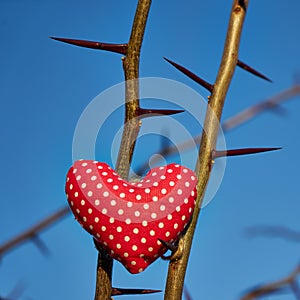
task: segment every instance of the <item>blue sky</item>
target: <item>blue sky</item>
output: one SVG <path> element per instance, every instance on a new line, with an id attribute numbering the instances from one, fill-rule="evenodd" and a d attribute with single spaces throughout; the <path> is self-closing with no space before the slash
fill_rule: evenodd
<path id="1" fill-rule="evenodd" d="M 123 75 L 120 55 L 64 45 L 47 38 L 55 36 L 121 43 L 128 41 L 137 1 L 88 1 L 34 1 L 0 0 L 0 76 L 1 84 L 0 95 L 2 107 L 0 114 L 1 158 L 1 180 L 0 243 L 4 242 L 66 204 L 64 189 L 65 175 L 72 162 L 72 141 L 75 128 L 80 115 L 93 98 L 106 89 L 122 81 Z M 277 279 L 289 273 L 299 261 L 299 244 L 273 238 L 261 238 L 250 239 L 245 236 L 245 229 L 256 225 L 283 225 L 295 230 L 300 230 L 299 217 L 299 155 L 300 101 L 299 97 L 283 105 L 287 113 L 282 116 L 269 112 L 226 134 L 227 148 L 282 146 L 283 150 L 268 154 L 228 159 L 222 184 L 212 202 L 203 209 L 198 225 L 186 279 L 186 283 L 194 299 L 238 299 L 244 290 L 256 284 Z M 163 61 L 163 55 L 183 65 L 211 82 L 215 79 L 222 52 L 231 5 L 231 1 L 219 1 L 213 5 L 210 1 L 167 1 L 153 1 L 141 56 L 141 76 L 153 76 L 173 79 L 188 85 L 206 98 L 207 92 Z M 296 0 L 287 2 L 266 0 L 262 2 L 250 1 L 240 48 L 240 58 L 273 79 L 272 85 L 237 68 L 224 109 L 223 120 L 256 103 L 292 86 L 300 69 L 299 15 L 300 3 Z M 32 243 L 27 243 L 2 258 L 0 268 L 0 296 L 7 296 L 19 281 L 27 286 L 21 299 L 93 299 L 95 283 L 96 253 L 90 236 L 69 216 L 40 235 L 49 248 L 51 255 L 45 258 Z M 140 275 L 130 275 L 119 263 L 114 265 L 113 286 L 164 289 L 167 262 L 159 260 Z M 97 144 L 97 159 L 111 163 L 109 141 L 123 119 L 116 114 L 115 123 L 107 123 Z M 159 137 L 149 136 L 140 139 L 134 159 L 134 165 L 138 166 L 159 148 Z M 184 124 L 191 124 L 187 114 L 174 117 Z M 143 299 L 163 299 L 163 294 L 139 297 Z M 186 125 L 192 134 L 197 134 L 198 126 Z M 99 119 L 104 117 L 99 110 Z M 291 295 L 283 299 L 292 299 Z"/>

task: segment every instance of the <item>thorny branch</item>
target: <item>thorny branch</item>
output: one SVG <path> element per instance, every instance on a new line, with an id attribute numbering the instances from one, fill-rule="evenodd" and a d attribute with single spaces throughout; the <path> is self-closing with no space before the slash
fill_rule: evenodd
<path id="1" fill-rule="evenodd" d="M 200 211 L 201 204 L 203 200 L 206 188 L 212 168 L 212 152 L 215 148 L 218 134 L 219 126 L 226 95 L 237 64 L 238 56 L 238 52 L 241 34 L 246 12 L 248 5 L 248 1 L 234 0 L 231 12 L 225 45 L 219 71 L 213 89 L 208 106 L 200 146 L 200 150 L 196 168 L 196 173 L 198 177 L 197 189 L 198 193 L 195 209 L 191 223 L 184 237 L 184 248 L 181 259 L 170 261 L 165 294 L 165 300 L 180 300 L 182 296 L 183 287 L 186 270 L 194 233 Z"/>
<path id="2" fill-rule="evenodd" d="M 140 107 L 139 100 L 139 86 L 138 82 L 139 74 L 139 70 L 140 52 L 141 48 L 151 2 L 151 0 L 139 0 L 137 6 L 130 37 L 125 57 L 123 59 L 123 65 L 126 83 L 125 92 L 126 95 L 124 128 L 116 166 L 116 170 L 122 178 L 127 179 L 134 150 L 136 140 L 140 129 L 141 123 L 138 117 Z M 95 300 L 107 300 L 111 299 L 112 289 L 111 282 L 113 261 L 104 250 L 99 249 L 97 271 L 97 280 L 96 285 Z"/>

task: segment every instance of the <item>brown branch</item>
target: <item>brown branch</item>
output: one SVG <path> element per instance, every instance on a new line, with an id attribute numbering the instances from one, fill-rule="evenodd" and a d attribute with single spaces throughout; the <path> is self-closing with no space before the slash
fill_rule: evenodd
<path id="1" fill-rule="evenodd" d="M 293 286 L 297 279 L 297 277 L 300 273 L 300 266 L 297 266 L 296 269 L 291 272 L 291 274 L 284 278 L 277 281 L 275 281 L 271 283 L 265 284 L 253 289 L 241 298 L 241 300 L 252 300 L 257 298 L 263 296 L 276 293 L 287 287 L 291 289 L 294 293 L 293 288 Z"/>
<path id="2" fill-rule="evenodd" d="M 151 0 L 139 0 L 137 6 L 130 37 L 126 52 L 126 56 L 122 59 L 126 83 L 125 84 L 125 113 L 124 128 L 117 160 L 116 170 L 121 177 L 128 180 L 128 177 L 136 140 L 141 126 L 141 120 L 137 117 L 140 109 L 139 98 L 139 86 L 138 82 L 139 74 L 139 70 L 140 52 L 141 48 L 148 15 L 151 3 Z M 112 290 L 111 282 L 113 261 L 104 250 L 99 249 L 97 269 L 97 274 L 95 300 L 108 300 L 111 298 Z"/>
<path id="3" fill-rule="evenodd" d="M 196 173 L 199 179 L 197 185 L 198 194 L 195 208 L 192 220 L 188 230 L 183 238 L 184 242 L 184 247 L 181 259 L 170 261 L 167 281 L 165 295 L 165 300 L 180 300 L 182 296 L 183 287 L 186 270 L 194 233 L 200 211 L 201 204 L 203 200 L 206 188 L 210 175 L 212 167 L 212 152 L 215 148 L 219 127 L 219 121 L 221 118 L 224 102 L 238 59 L 238 52 L 241 34 L 247 7 L 249 1 L 234 0 L 231 12 L 225 45 L 220 67 L 218 73 L 210 99 L 205 119 L 204 128 L 201 141 L 199 156 L 196 168 Z"/>
<path id="4" fill-rule="evenodd" d="M 4 244 L 0 245 L 0 257 L 12 250 L 23 243 L 28 240 L 32 240 L 38 236 L 41 232 L 59 220 L 60 220 L 64 217 L 70 212 L 69 207 L 66 206 L 44 219 L 40 222 L 35 225 L 22 233 L 4 243 Z"/>

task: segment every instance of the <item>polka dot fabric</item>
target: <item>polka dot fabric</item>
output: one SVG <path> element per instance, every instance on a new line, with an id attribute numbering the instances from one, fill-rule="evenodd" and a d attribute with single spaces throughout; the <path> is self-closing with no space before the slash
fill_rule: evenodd
<path id="1" fill-rule="evenodd" d="M 80 160 L 75 162 L 67 173 L 66 191 L 68 202 L 76 218 L 83 228 L 95 237 L 101 246 L 115 259 L 121 262 L 129 272 L 136 274 L 144 270 L 167 250 L 158 239 L 164 240 L 170 243 L 175 242 L 188 224 L 194 210 L 196 195 L 196 177 L 193 171 L 178 164 L 172 164 L 152 169 L 140 182 L 134 183 L 123 180 L 111 167 L 104 163 L 90 160 Z"/>

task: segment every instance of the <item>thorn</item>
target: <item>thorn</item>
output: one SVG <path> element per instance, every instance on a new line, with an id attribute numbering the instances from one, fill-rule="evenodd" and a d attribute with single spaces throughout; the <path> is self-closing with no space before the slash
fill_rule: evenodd
<path id="1" fill-rule="evenodd" d="M 113 52 L 121 54 L 126 55 L 127 49 L 127 44 L 117 44 L 103 43 L 99 42 L 82 40 L 65 38 L 54 37 L 50 37 L 51 39 L 62 42 L 74 45 L 76 46 L 88 48 L 102 50 Z"/>
<path id="2" fill-rule="evenodd" d="M 178 248 L 178 246 L 176 245 L 174 245 L 159 238 L 157 239 L 169 250 L 173 252 L 176 252 Z"/>
<path id="3" fill-rule="evenodd" d="M 172 65 L 177 69 L 196 82 L 208 90 L 208 91 L 212 92 L 213 88 L 213 85 L 209 83 L 201 78 L 184 67 L 164 57 L 163 57 L 166 61 Z"/>
<path id="4" fill-rule="evenodd" d="M 139 118 L 143 118 L 155 116 L 167 115 L 171 115 L 181 113 L 185 111 L 186 110 L 176 110 L 158 109 L 149 109 L 139 108 L 137 112 Z"/>
<path id="5" fill-rule="evenodd" d="M 261 73 L 257 71 L 245 63 L 239 60 L 237 62 L 237 66 L 238 66 L 246 71 L 250 72 L 251 73 L 256 76 L 261 78 L 272 83 L 272 80 L 267 77 Z"/>
<path id="6" fill-rule="evenodd" d="M 135 289 L 117 288 L 113 287 L 112 290 L 111 296 L 124 295 L 142 294 L 148 294 L 162 292 L 161 290 L 143 289 Z"/>
<path id="7" fill-rule="evenodd" d="M 212 155 L 212 159 L 214 159 L 226 156 L 231 156 L 246 155 L 260 153 L 265 152 L 279 150 L 283 148 L 277 147 L 274 148 L 247 148 L 228 150 L 223 150 L 219 151 L 217 150 L 213 150 Z"/>
<path id="8" fill-rule="evenodd" d="M 46 244 L 42 241 L 38 235 L 33 235 L 32 238 L 32 240 L 35 245 L 44 256 L 48 256 L 50 253 L 49 249 Z"/>

